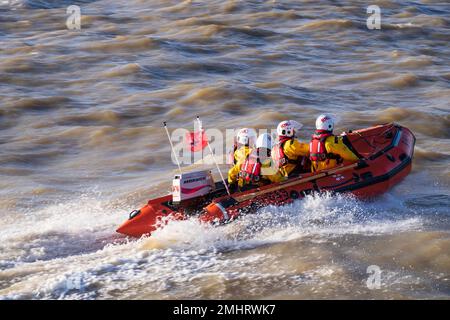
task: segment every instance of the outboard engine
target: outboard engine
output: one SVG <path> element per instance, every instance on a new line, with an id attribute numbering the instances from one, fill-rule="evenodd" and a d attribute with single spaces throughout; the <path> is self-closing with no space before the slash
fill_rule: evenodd
<path id="1" fill-rule="evenodd" d="M 203 196 L 215 190 L 215 184 L 212 176 L 211 171 L 196 171 L 194 172 L 184 173 L 180 175 L 175 175 L 173 180 L 172 191 L 173 202 L 178 203 L 185 200 Z"/>

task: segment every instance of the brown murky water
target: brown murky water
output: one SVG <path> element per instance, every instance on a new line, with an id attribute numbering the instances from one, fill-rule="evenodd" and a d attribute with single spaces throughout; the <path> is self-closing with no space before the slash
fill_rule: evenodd
<path id="1" fill-rule="evenodd" d="M 382 19 L 381 30 L 367 30 L 367 1 L 181 1 L 131 0 L 77 1 L 13 0 L 0 2 L 0 298 L 98 298 L 152 298 L 237 298 L 358 298 L 445 298 L 450 298 L 450 111 L 450 5 L 445 1 L 372 1 L 381 8 Z M 374 202 L 366 203 L 344 196 L 309 197 L 285 208 L 268 208 L 221 228 L 204 227 L 193 221 L 177 222 L 156 233 L 153 238 L 127 242 L 113 233 L 116 226 L 149 197 L 166 193 L 175 166 L 170 162 L 170 149 L 160 122 L 167 120 L 171 129 L 190 126 L 195 115 L 201 115 L 205 126 L 222 129 L 246 126 L 272 128 L 283 119 L 292 118 L 304 123 L 303 140 L 309 137 L 316 114 L 326 111 L 339 115 L 338 131 L 392 121 L 411 128 L 417 137 L 413 172 L 403 183 Z M 66 7 L 76 3 L 82 8 L 81 30 L 66 30 Z M 367 268 L 373 264 L 381 269 L 380 288 L 367 288 Z"/>

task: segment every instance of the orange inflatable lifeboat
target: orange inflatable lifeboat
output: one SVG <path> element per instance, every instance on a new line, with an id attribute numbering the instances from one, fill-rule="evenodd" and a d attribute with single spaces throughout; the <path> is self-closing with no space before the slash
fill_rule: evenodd
<path id="1" fill-rule="evenodd" d="M 236 192 L 228 196 L 222 182 L 213 183 L 211 173 L 203 171 L 174 176 L 173 194 L 151 200 L 143 207 L 130 213 L 129 218 L 116 231 L 128 236 L 137 237 L 149 235 L 155 230 L 163 226 L 171 220 L 182 220 L 194 215 L 202 221 L 210 223 L 226 223 L 235 219 L 240 215 L 253 212 L 262 207 L 269 205 L 282 205 L 290 203 L 313 192 L 349 192 L 360 198 L 371 198 L 381 194 L 400 182 L 411 170 L 415 142 L 415 138 L 410 130 L 399 125 L 390 123 L 359 130 L 344 132 L 344 142 L 361 160 L 356 163 L 344 163 L 332 169 L 311 173 L 306 173 L 295 176 L 282 183 L 275 183 Z"/>

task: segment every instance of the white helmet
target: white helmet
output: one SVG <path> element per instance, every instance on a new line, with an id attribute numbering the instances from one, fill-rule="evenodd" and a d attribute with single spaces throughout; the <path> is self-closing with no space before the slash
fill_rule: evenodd
<path id="1" fill-rule="evenodd" d="M 316 120 L 316 129 L 319 130 L 333 131 L 334 127 L 334 120 L 332 116 L 330 116 L 332 115 L 322 114 L 318 116 Z"/>
<path id="2" fill-rule="evenodd" d="M 266 133 L 264 133 L 259 136 L 256 142 L 256 148 L 262 148 L 271 149 L 272 147 L 272 139 L 270 135 Z"/>
<path id="3" fill-rule="evenodd" d="M 287 120 L 280 122 L 278 126 L 277 127 L 277 132 L 278 136 L 290 137 L 294 137 L 297 131 L 299 131 L 301 127 L 301 124 L 296 121 L 292 120 Z"/>
<path id="4" fill-rule="evenodd" d="M 237 141 L 239 144 L 252 146 L 255 144 L 256 138 L 256 132 L 254 129 L 248 128 L 242 128 L 237 134 Z"/>
<path id="5" fill-rule="evenodd" d="M 294 128 L 294 137 L 296 137 L 298 132 L 300 132 L 300 130 L 303 126 L 302 124 L 294 120 L 290 120 L 291 124 Z"/>

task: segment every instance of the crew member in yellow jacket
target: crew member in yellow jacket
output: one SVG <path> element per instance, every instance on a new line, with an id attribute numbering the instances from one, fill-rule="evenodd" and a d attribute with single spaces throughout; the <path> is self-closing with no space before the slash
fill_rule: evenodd
<path id="1" fill-rule="evenodd" d="M 316 120 L 316 131 L 312 136 L 309 148 L 309 151 L 311 163 L 311 170 L 314 172 L 326 169 L 331 169 L 344 161 L 351 162 L 355 162 L 360 159 L 343 143 L 342 137 L 333 135 L 334 123 L 332 116 L 324 114 L 321 114 Z"/>
<path id="2" fill-rule="evenodd" d="M 283 121 L 277 126 L 278 142 L 272 150 L 272 157 L 274 165 L 279 169 L 275 174 L 267 177 L 271 182 L 280 182 L 286 180 L 293 171 L 300 166 L 304 166 L 306 160 L 309 155 L 309 144 L 303 143 L 296 139 L 296 134 L 302 126 L 298 122 L 291 120 L 286 121 Z"/>
<path id="3" fill-rule="evenodd" d="M 265 133 L 260 135 L 256 141 L 256 145 L 241 164 L 235 165 L 231 170 L 231 176 L 234 177 L 237 170 L 239 170 L 237 180 L 239 188 L 246 186 L 261 186 L 270 182 L 266 176 L 274 174 L 274 172 L 270 170 L 272 161 L 270 155 L 272 143 L 270 134 Z"/>
<path id="4" fill-rule="evenodd" d="M 236 141 L 237 145 L 233 155 L 233 166 L 228 172 L 228 184 L 232 186 L 237 184 L 240 170 L 242 165 L 251 153 L 255 143 L 256 139 L 256 134 L 255 130 L 247 128 L 243 128 L 238 132 Z"/>

